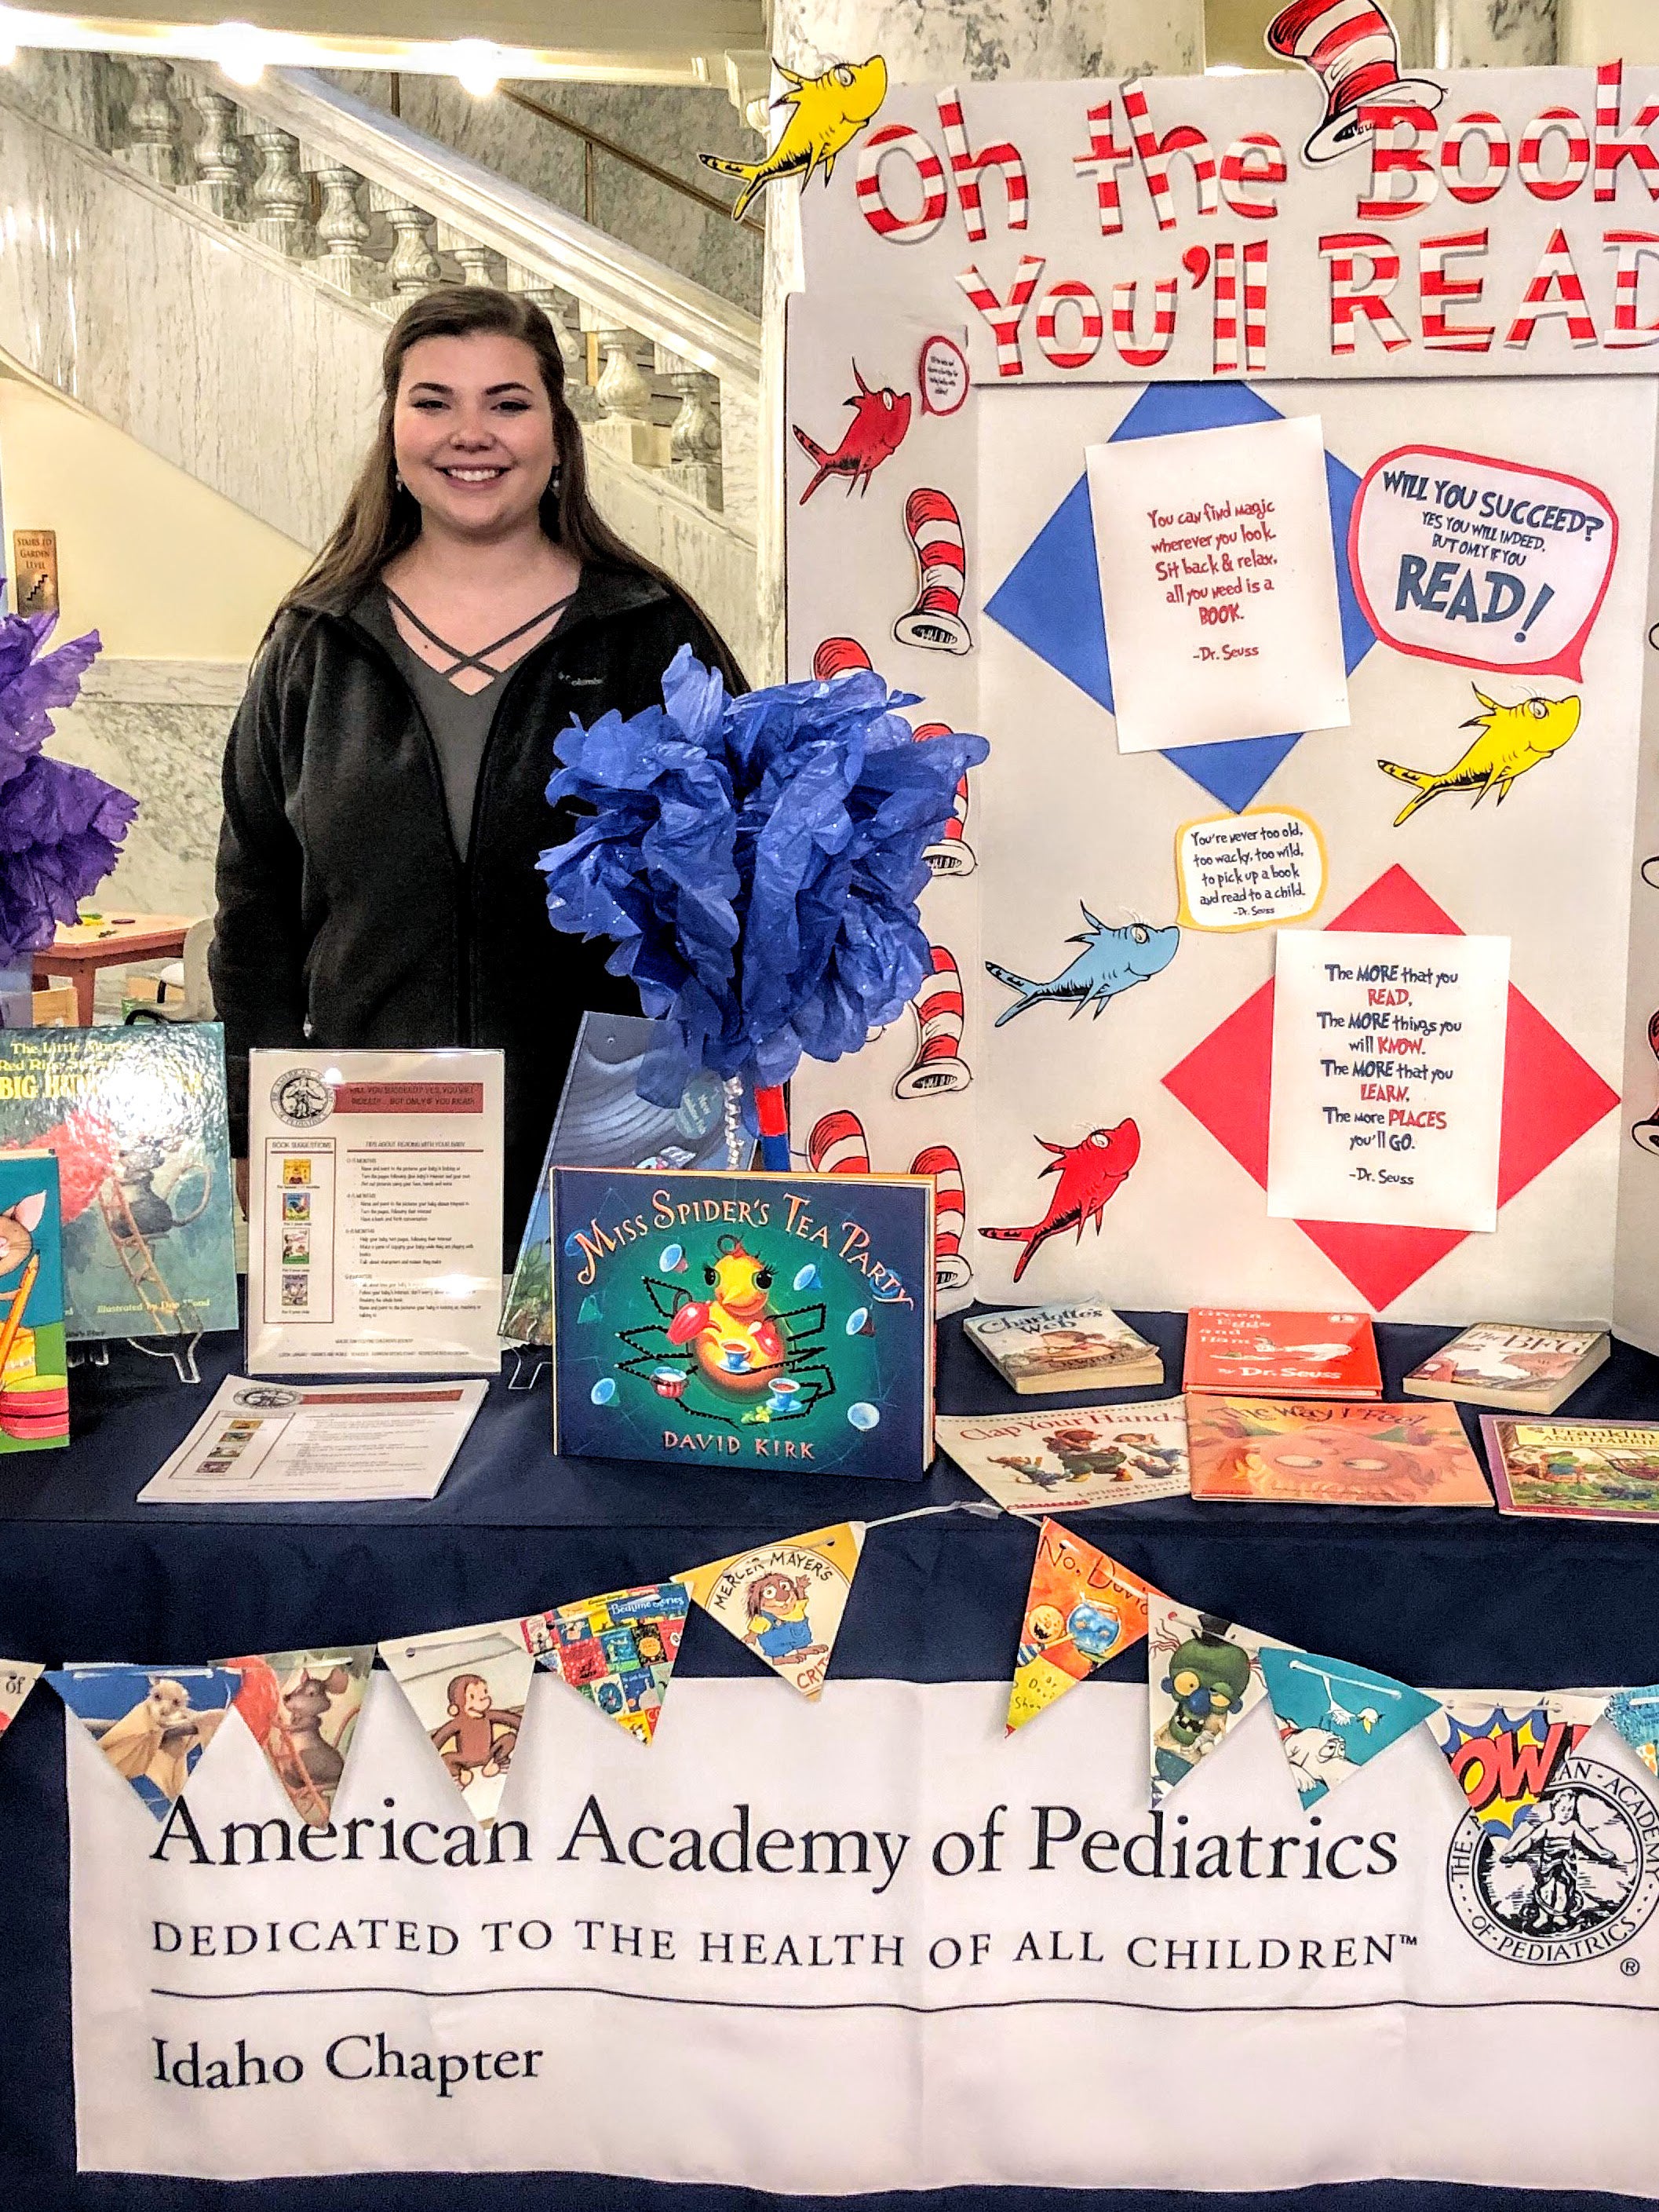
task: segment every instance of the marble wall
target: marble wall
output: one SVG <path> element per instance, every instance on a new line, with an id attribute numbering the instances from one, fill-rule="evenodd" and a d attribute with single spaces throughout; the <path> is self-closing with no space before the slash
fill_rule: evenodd
<path id="1" fill-rule="evenodd" d="M 214 911 L 214 871 L 221 811 L 219 775 L 226 735 L 246 683 L 246 669 L 234 662 L 100 659 L 89 672 L 76 707 L 57 714 L 52 754 L 86 767 L 138 797 L 141 805 L 116 870 L 99 896 L 101 902 L 141 912 L 209 915 Z"/>
<path id="2" fill-rule="evenodd" d="M 757 314 L 761 311 L 762 234 L 707 210 L 605 153 L 595 153 L 595 223 L 603 230 Z M 741 121 L 724 90 L 538 82 L 523 86 L 525 93 L 628 147 L 692 184 L 729 198 L 731 189 L 696 161 L 699 149 L 747 161 L 759 158 L 763 143 Z M 572 213 L 584 215 L 584 149 L 580 138 L 500 96 L 475 100 L 448 78 L 404 74 L 398 80 L 404 121 Z M 337 73 L 331 80 L 384 109 L 391 105 L 391 79 L 384 75 Z"/>

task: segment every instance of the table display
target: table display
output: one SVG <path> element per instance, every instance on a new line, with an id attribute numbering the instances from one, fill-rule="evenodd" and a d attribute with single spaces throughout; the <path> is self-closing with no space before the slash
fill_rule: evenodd
<path id="1" fill-rule="evenodd" d="M 46 985 L 54 975 L 66 976 L 75 993 L 76 1022 L 83 1027 L 93 1024 L 97 975 L 106 967 L 125 968 L 143 962 L 179 960 L 183 955 L 185 939 L 195 918 L 179 915 L 116 913 L 106 916 L 88 915 L 83 921 L 59 925 L 50 944 L 33 955 L 33 975 L 37 985 Z"/>

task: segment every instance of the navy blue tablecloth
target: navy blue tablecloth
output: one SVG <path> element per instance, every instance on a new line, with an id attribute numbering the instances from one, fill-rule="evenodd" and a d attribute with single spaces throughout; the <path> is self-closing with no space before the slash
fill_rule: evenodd
<path id="1" fill-rule="evenodd" d="M 979 1496 L 946 1460 L 921 1485 L 582 1462 L 551 1455 L 547 1376 L 526 1390 L 497 1383 L 436 1499 L 337 1507 L 159 1508 L 136 1504 L 136 1493 L 187 1431 L 240 1348 L 228 1337 L 209 1340 L 200 1387 L 180 1385 L 167 1365 L 117 1347 L 107 1368 L 76 1370 L 72 1448 L 0 1462 L 0 1655 L 182 1663 L 227 1653 L 383 1638 L 510 1616 L 676 1571 L 769 1537 Z M 1659 1680 L 1659 1529 L 1510 1519 L 1480 1510 L 1370 1511 L 1170 1500 L 1067 1518 L 1182 1601 L 1242 1619 L 1265 1633 L 1428 1683 L 1551 1686 Z M 31 1698 L 0 1750 L 0 2208 L 42 2212 L 148 2212 L 247 2203 L 274 2212 L 562 2212 L 574 2195 L 588 2211 L 767 2203 L 754 2194 L 581 2177 L 358 2177 L 314 2183 L 209 2184 L 75 2174 L 67 1953 L 67 1848 L 60 1709 L 48 1690 Z M 870 1537 L 836 1651 L 834 1674 L 928 1680 L 1008 1677 L 1034 1547 L 1033 1528 L 1009 1519 L 954 1514 L 899 1523 Z M 1659 1361 L 1621 1346 L 1572 1403 L 1576 1414 L 1659 1419 Z M 947 1412 L 995 1411 L 1020 1405 L 950 1322 L 941 1328 L 939 1405 Z M 1297 2194 L 1352 2212 L 1474 2207 L 1490 2192 L 1434 2185 L 1382 2183 Z M 694 1609 L 678 1666 L 688 1675 L 763 1672 L 762 1663 Z M 1087 2212 L 1154 2204 L 1159 2212 L 1253 2212 L 1296 2197 L 1127 2193 L 1085 2192 Z M 1385 1395 L 1453 1329 L 1382 1328 Z M 1036 2212 L 1048 2191 L 945 2191 L 951 2211 Z M 1163 1348 L 1172 1390 L 1181 1370 L 1182 1316 L 1130 1316 Z M 1504 2192 L 1504 2203 L 1576 2209 L 1632 2200 Z M 1134 1680 L 1146 1662 L 1138 1650 L 1103 1671 Z"/>

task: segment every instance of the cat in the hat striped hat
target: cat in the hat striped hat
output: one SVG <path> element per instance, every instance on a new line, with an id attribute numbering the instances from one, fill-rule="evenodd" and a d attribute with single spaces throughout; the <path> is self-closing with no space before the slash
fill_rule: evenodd
<path id="1" fill-rule="evenodd" d="M 1327 97 L 1326 113 L 1304 147 L 1303 159 L 1312 164 L 1324 163 L 1368 143 L 1374 125 L 1362 116 L 1362 107 L 1381 106 L 1437 107 L 1444 89 L 1431 81 L 1401 76 L 1398 34 L 1388 15 L 1374 0 L 1290 0 L 1268 25 L 1264 41 L 1270 53 L 1307 67 L 1317 78 Z"/>

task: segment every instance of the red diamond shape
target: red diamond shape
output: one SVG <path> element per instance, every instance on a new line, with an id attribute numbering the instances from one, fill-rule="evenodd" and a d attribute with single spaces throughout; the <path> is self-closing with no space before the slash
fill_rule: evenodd
<path id="1" fill-rule="evenodd" d="M 1511 983 L 1509 993 L 1498 1185 L 1500 1207 L 1620 1103 L 1618 1095 Z M 1273 984 L 1269 981 L 1164 1077 L 1165 1085 L 1263 1189 L 1267 1188 Z M 1297 1224 L 1372 1308 L 1385 1309 L 1463 1240 L 1468 1231 L 1300 1220 Z M 1461 935 L 1461 928 L 1401 867 L 1395 866 L 1328 925 L 1330 929 Z"/>

